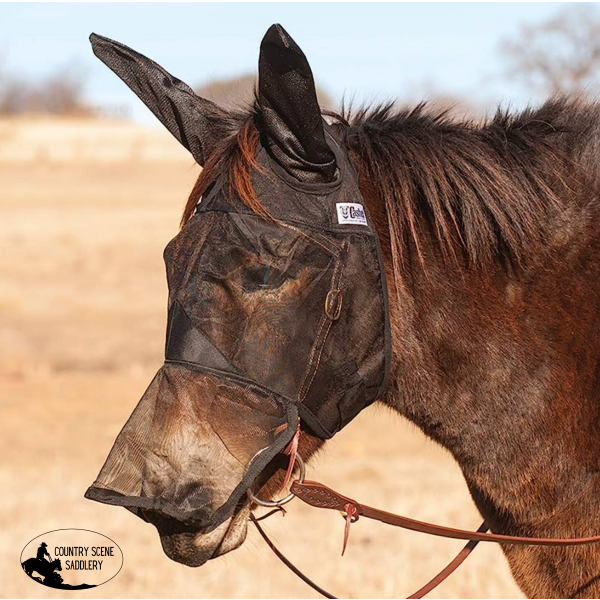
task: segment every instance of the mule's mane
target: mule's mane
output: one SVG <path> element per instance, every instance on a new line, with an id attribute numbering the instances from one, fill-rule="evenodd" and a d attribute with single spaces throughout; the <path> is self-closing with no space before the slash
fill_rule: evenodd
<path id="1" fill-rule="evenodd" d="M 582 170 L 577 163 L 582 156 L 578 148 L 594 126 L 599 111 L 576 100 L 554 99 L 537 109 L 527 109 L 514 115 L 500 110 L 492 119 L 480 124 L 470 121 L 457 121 L 444 111 L 432 112 L 423 104 L 411 110 L 396 110 L 389 104 L 349 112 L 335 119 L 358 173 L 362 192 L 372 213 L 379 212 L 379 233 L 390 248 L 395 267 L 402 265 L 413 251 L 422 262 L 426 262 L 426 240 L 433 240 L 445 259 L 480 267 L 500 258 L 520 265 L 538 252 L 547 239 L 550 220 L 564 204 Z M 229 134 L 207 163 L 187 203 L 182 222 L 189 220 L 200 197 L 221 174 L 228 173 L 231 188 L 255 211 L 265 214 L 252 189 L 251 172 L 257 166 L 254 158 L 260 137 L 255 125 L 256 109 L 249 113 L 232 115 Z"/>

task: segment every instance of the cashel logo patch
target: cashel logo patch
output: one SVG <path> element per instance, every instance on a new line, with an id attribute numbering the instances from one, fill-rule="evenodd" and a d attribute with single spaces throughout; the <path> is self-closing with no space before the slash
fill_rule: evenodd
<path id="1" fill-rule="evenodd" d="M 123 564 L 123 555 L 121 549 L 113 540 L 102 534 L 88 530 L 76 529 L 63 529 L 48 532 L 36 537 L 27 544 L 21 554 L 21 568 L 33 581 L 46 586 L 63 590 L 81 590 L 96 587 L 109 581 L 117 575 Z"/>
<path id="2" fill-rule="evenodd" d="M 367 221 L 363 206 L 358 203 L 337 203 L 336 205 L 338 221 L 338 224 L 352 224 L 367 225 Z"/>

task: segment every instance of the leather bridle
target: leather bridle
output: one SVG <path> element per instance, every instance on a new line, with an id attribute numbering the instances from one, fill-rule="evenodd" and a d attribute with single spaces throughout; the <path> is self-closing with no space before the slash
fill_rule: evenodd
<path id="1" fill-rule="evenodd" d="M 463 530 L 416 520 L 368 506 L 343 495 L 319 482 L 304 480 L 302 468 L 302 477 L 293 481 L 290 489 L 291 495 L 314 507 L 339 511 L 346 521 L 342 555 L 347 545 L 351 525 L 361 517 L 376 520 L 386 524 L 421 533 L 452 539 L 466 540 L 467 543 L 451 562 L 426 584 L 407 598 L 422 598 L 439 585 L 459 567 L 480 542 L 492 542 L 502 544 L 538 546 L 565 547 L 585 545 L 600 542 L 600 536 L 572 538 L 540 538 L 488 533 L 489 528 L 485 521 L 481 525 L 477 531 Z M 252 494 L 252 500 L 266 506 L 275 507 L 270 513 L 258 518 L 251 514 L 250 519 L 257 528 L 259 533 L 274 553 L 290 570 L 311 587 L 326 598 L 336 598 L 305 575 L 288 559 L 284 556 L 269 538 L 259 522 L 278 512 L 286 513 L 279 501 L 262 501 Z M 283 500 L 289 503 L 289 496 Z"/>

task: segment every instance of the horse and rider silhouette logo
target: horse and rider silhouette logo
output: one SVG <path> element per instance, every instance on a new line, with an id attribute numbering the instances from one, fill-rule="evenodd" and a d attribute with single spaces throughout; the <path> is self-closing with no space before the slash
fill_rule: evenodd
<path id="1" fill-rule="evenodd" d="M 36 557 L 30 558 L 23 562 L 22 566 L 26 573 L 33 579 L 47 586 L 57 588 L 64 588 L 63 579 L 61 575 L 58 571 L 62 571 L 62 562 L 57 558 L 53 560 L 48 551 L 46 542 L 42 542 L 38 548 Z M 38 576 L 32 574 L 37 572 Z"/>
<path id="2" fill-rule="evenodd" d="M 64 528 L 50 531 L 37 536 L 28 542 L 21 552 L 19 563 L 25 574 L 35 582 L 49 587 L 64 590 L 79 590 L 97 587 L 113 579 L 120 571 L 124 562 L 123 554 L 117 543 L 106 535 L 91 530 Z"/>
<path id="3" fill-rule="evenodd" d="M 86 589 L 96 587 L 96 585 L 82 584 L 74 586 L 64 583 L 63 579 L 59 571 L 62 571 L 62 564 L 59 558 L 52 559 L 48 551 L 46 542 L 42 542 L 38 548 L 36 556 L 25 560 L 21 565 L 27 575 L 42 585 L 59 589 Z M 37 576 L 33 575 L 37 572 Z"/>

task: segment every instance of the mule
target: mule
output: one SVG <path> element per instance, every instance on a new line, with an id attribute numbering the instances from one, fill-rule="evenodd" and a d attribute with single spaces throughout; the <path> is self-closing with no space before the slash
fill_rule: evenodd
<path id="1" fill-rule="evenodd" d="M 580 98 L 552 98 L 538 108 L 513 114 L 500 110 L 484 123 L 462 121 L 423 105 L 406 111 L 388 104 L 323 115 L 317 105 L 312 74 L 302 52 L 280 25 L 271 27 L 261 47 L 257 103 L 246 111 L 228 112 L 194 95 L 190 88 L 151 62 L 140 68 L 141 56 L 96 35 L 93 50 L 132 88 L 204 167 L 185 207 L 181 232 L 166 252 L 170 287 L 191 273 L 195 248 L 202 245 L 197 222 L 216 218 L 202 208 L 218 187 L 234 198 L 255 218 L 237 223 L 257 245 L 278 222 L 271 213 L 281 194 L 278 177 L 283 172 L 308 209 L 324 201 L 321 186 L 333 186 L 343 162 L 351 163 L 366 212 L 380 243 L 391 337 L 387 383 L 375 399 L 395 409 L 452 454 L 462 470 L 472 498 L 493 532 L 523 536 L 570 537 L 598 534 L 600 436 L 600 217 L 599 192 L 600 107 Z M 248 462 L 237 459 L 231 443 L 214 422 L 229 415 L 224 409 L 198 421 L 198 398 L 190 376 L 177 373 L 177 388 L 168 402 L 152 404 L 152 423 L 162 423 L 166 432 L 158 452 L 137 454 L 128 446 L 127 457 L 141 475 L 136 500 L 118 500 L 125 496 L 107 475 L 122 456 L 106 467 L 95 486 L 94 499 L 126 506 L 157 527 L 166 554 L 174 560 L 194 567 L 238 547 L 245 539 L 250 503 L 240 496 L 228 516 L 214 527 L 181 517 L 163 498 L 188 506 L 190 485 L 207 506 L 221 506 L 244 476 Z M 260 335 L 253 341 L 252 352 L 279 377 L 287 377 L 302 342 L 297 330 L 284 332 L 267 317 L 274 302 L 295 307 L 300 324 L 311 315 L 295 300 L 311 283 L 296 270 L 287 282 L 248 261 L 244 263 L 246 288 L 221 288 L 222 321 L 210 324 L 222 358 L 237 340 L 228 338 L 231 321 L 245 320 L 252 293 L 252 311 L 265 311 Z M 516 581 L 527 596 L 553 598 L 600 596 L 600 546 L 550 548 L 502 547 Z M 353 314 L 356 322 L 370 307 L 351 304 L 353 290 L 372 298 L 378 291 L 359 275 L 341 283 L 341 315 Z M 264 466 L 254 487 L 264 497 L 275 494 L 286 477 L 287 460 L 279 453 Z M 285 451 L 309 457 L 322 447 L 326 439 L 303 419 Z M 306 385 L 315 401 L 326 402 L 332 388 L 318 375 Z M 233 230 L 223 230 L 217 246 L 224 255 L 234 251 Z M 195 484 L 173 485 L 175 473 L 195 471 Z M 366 366 L 347 364 L 342 377 L 359 379 Z M 143 447 L 146 434 L 133 422 L 127 435 Z M 369 338 L 370 328 L 362 326 L 356 344 Z M 202 394 L 219 394 L 219 383 L 211 383 Z M 243 413 L 238 411 L 240 435 L 245 436 Z M 203 302 L 201 291 L 187 303 Z M 313 335 L 309 324 L 302 335 Z"/>

